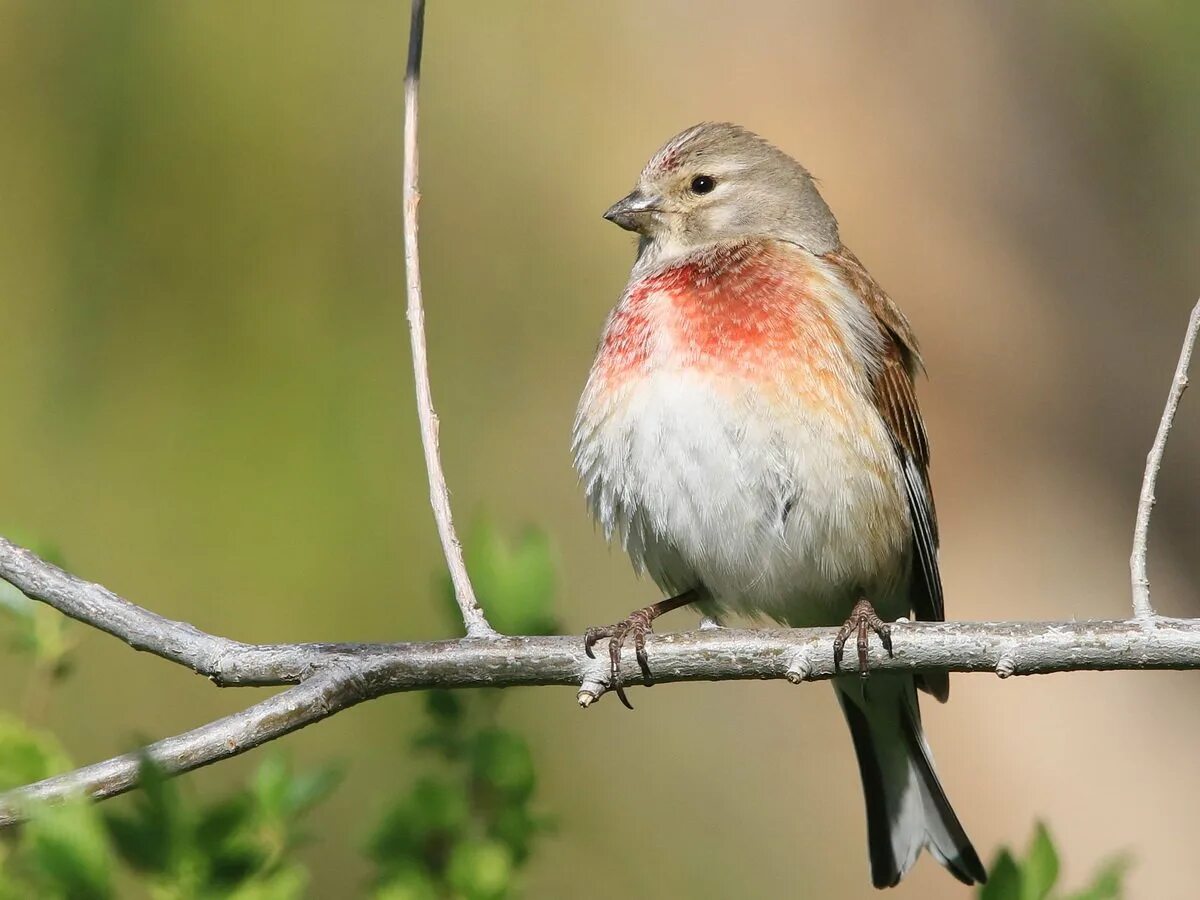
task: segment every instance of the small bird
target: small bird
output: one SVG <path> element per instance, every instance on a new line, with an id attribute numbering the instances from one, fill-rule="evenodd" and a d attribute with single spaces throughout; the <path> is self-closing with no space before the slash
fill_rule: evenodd
<path id="1" fill-rule="evenodd" d="M 854 635 L 863 676 L 870 631 L 892 652 L 888 621 L 912 614 L 925 621 L 944 620 L 935 512 L 928 475 L 929 448 L 912 381 L 923 363 L 907 319 L 840 239 L 837 222 L 806 168 L 770 143 L 737 125 L 702 123 L 675 136 L 650 159 L 633 190 L 603 215 L 640 238 L 627 288 L 607 319 L 573 427 L 573 458 L 595 518 L 669 597 L 612 626 L 588 629 L 585 649 L 608 637 L 614 688 L 629 707 L 620 679 L 620 651 L 631 637 L 647 684 L 652 683 L 644 641 L 658 615 L 689 604 L 716 621 L 729 614 L 764 616 L 791 627 L 842 625 L 833 648 L 839 667 L 845 642 Z M 946 672 L 834 678 L 834 687 L 849 726 L 865 792 L 871 878 L 876 887 L 895 886 L 926 848 L 963 883 L 985 882 L 987 873 L 939 783 L 921 725 L 916 688 L 947 700 Z"/>

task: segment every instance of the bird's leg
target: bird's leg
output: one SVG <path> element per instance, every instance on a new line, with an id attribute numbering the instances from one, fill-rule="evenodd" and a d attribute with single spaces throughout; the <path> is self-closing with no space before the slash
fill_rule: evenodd
<path id="1" fill-rule="evenodd" d="M 893 654 L 890 626 L 882 621 L 867 598 L 863 597 L 857 601 L 845 623 L 841 627 L 834 641 L 834 656 L 835 670 L 840 669 L 845 643 L 852 634 L 857 634 L 856 645 L 860 675 L 864 678 L 868 677 L 867 658 L 869 631 L 874 631 L 891 658 Z"/>
<path id="2" fill-rule="evenodd" d="M 633 635 L 637 659 L 646 687 L 653 684 L 645 648 L 645 636 L 653 631 L 652 622 L 660 616 L 697 600 L 697 591 L 693 589 L 674 597 L 663 600 L 633 612 L 621 622 L 611 626 L 588 628 L 584 635 L 585 651 L 590 658 L 594 658 L 593 647 L 599 639 L 610 638 L 608 646 L 611 665 L 611 684 L 623 704 L 629 709 L 633 708 L 624 691 L 621 676 L 621 651 L 626 639 Z"/>

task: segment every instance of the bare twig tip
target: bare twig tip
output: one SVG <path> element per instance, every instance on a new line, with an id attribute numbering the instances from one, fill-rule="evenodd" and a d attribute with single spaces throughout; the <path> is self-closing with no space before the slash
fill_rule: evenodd
<path id="1" fill-rule="evenodd" d="M 1006 653 L 998 660 L 995 670 L 997 675 L 1002 679 L 1012 676 L 1016 671 L 1016 661 L 1011 653 Z"/>
<path id="2" fill-rule="evenodd" d="M 808 657 L 807 653 L 799 653 L 793 660 L 785 674 L 786 679 L 792 684 L 799 685 L 808 679 L 812 672 L 812 667 Z"/>

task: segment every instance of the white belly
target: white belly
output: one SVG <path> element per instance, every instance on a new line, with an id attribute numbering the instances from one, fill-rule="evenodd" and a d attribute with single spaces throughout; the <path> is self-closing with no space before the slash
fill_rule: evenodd
<path id="1" fill-rule="evenodd" d="M 646 569 L 663 590 L 672 593 L 701 586 L 714 611 L 767 616 L 792 625 L 840 623 L 858 596 L 867 595 L 886 619 L 907 613 L 906 581 L 911 530 L 900 471 L 882 421 L 867 402 L 841 418 L 807 411 L 795 398 L 771 400 L 751 383 L 717 384 L 702 371 L 674 369 L 643 374 L 620 386 L 606 401 L 586 400 L 576 429 L 575 456 L 593 511 L 609 535 L 619 534 L 636 567 Z"/>

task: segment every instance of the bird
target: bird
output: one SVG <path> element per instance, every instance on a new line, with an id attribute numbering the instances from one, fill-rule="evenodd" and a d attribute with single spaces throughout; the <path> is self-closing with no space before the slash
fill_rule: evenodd
<path id="1" fill-rule="evenodd" d="M 639 237 L 627 287 L 606 320 L 572 427 L 572 455 L 590 510 L 609 540 L 622 543 L 637 571 L 648 573 L 667 599 L 635 611 L 619 624 L 587 629 L 585 650 L 608 637 L 612 685 L 627 707 L 620 671 L 622 646 L 632 638 L 646 685 L 653 683 L 645 641 L 659 615 L 688 605 L 718 623 L 730 616 L 764 617 L 790 627 L 841 626 L 834 643 L 835 691 L 849 728 L 864 790 L 871 880 L 877 888 L 896 886 L 926 848 L 954 877 L 967 884 L 986 882 L 987 873 L 939 781 L 921 725 L 917 689 L 945 702 L 950 689 L 947 672 L 887 673 L 865 678 L 871 632 L 891 654 L 891 621 L 911 615 L 926 621 L 944 620 L 936 515 L 929 477 L 929 445 L 913 382 L 924 366 L 909 320 L 840 238 L 838 223 L 807 168 L 766 140 L 735 124 L 704 122 L 675 135 L 644 166 L 633 191 L 609 208 L 603 217 Z M 855 637 L 860 677 L 841 668 L 844 644 Z"/>

